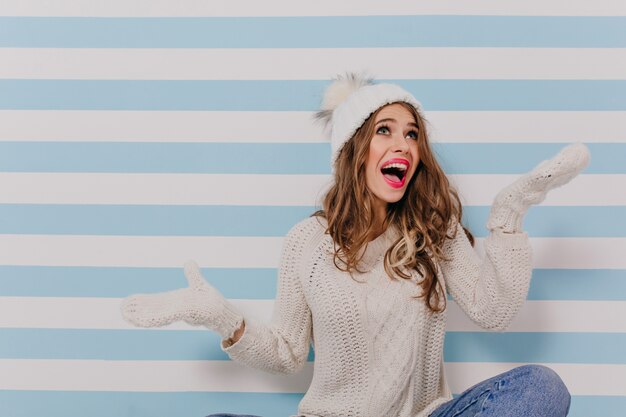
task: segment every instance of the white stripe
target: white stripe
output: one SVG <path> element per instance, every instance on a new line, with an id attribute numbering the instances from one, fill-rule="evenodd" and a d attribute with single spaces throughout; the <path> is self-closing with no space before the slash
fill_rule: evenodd
<path id="1" fill-rule="evenodd" d="M 0 297 L 0 328 L 40 328 L 63 329 L 136 329 L 124 321 L 119 311 L 121 299 L 114 298 L 40 297 Z M 626 302 L 620 301 L 542 301 L 528 300 L 506 332 L 572 332 L 595 333 L 626 333 L 626 322 L 621 318 L 626 317 Z M 263 322 L 269 323 L 275 300 L 249 300 L 231 299 L 230 301 L 247 317 L 252 317 Z M 461 331 L 484 332 L 484 329 L 471 322 L 453 300 L 449 305 L 447 331 Z M 194 327 L 179 322 L 158 330 L 192 330 L 207 331 L 202 327 Z"/>
<path id="2" fill-rule="evenodd" d="M 617 80 L 626 78 L 626 48 L 462 48 L 458 47 L 436 48 L 410 48 L 355 48 L 205 49 L 152 49 L 130 48 L 119 49 L 97 48 L 0 48 L 0 78 L 17 79 L 56 79 L 157 80 L 203 80 L 323 80 L 346 71 L 365 71 L 379 79 L 556 79 Z M 393 61 L 401 58 L 403 65 L 388 65 Z"/>
<path id="3" fill-rule="evenodd" d="M 543 202 L 538 206 L 621 206 L 626 205 L 626 193 L 615 192 L 615 190 L 626 189 L 626 174 L 584 174 L 578 176 L 566 185 L 550 191 Z M 452 184 L 458 189 L 461 200 L 464 205 L 481 206 L 490 206 L 498 192 L 521 176 L 519 175 L 483 174 L 464 174 L 460 175 L 449 175 Z"/>
<path id="4" fill-rule="evenodd" d="M 0 9 L 0 15 L 15 16 L 160 16 L 168 17 L 181 16 L 265 16 L 388 15 L 403 15 L 408 14 L 423 15 L 438 14 L 448 15 L 565 15 L 574 16 L 597 15 L 626 15 L 626 5 L 621 0 L 599 0 L 591 2 L 584 0 L 552 0 L 548 2 L 540 0 L 529 0 L 522 2 L 511 0 L 475 0 L 471 2 L 462 2 L 450 0 L 422 0 L 418 2 L 408 2 L 401 0 L 389 0 L 382 2 L 375 0 L 350 0 L 338 2 L 331 0 L 320 0 L 313 2 L 294 2 L 287 0 L 272 0 L 261 2 L 253 0 L 216 0 L 209 2 L 201 0 L 181 0 L 174 2 L 166 0 L 136 0 L 129 2 L 122 0 L 109 0 L 105 2 L 73 0 L 56 0 L 52 2 L 41 0 L 4 0 Z"/>
<path id="5" fill-rule="evenodd" d="M 0 203 L 67 204 L 122 204 L 233 205 L 294 206 L 314 206 L 318 197 L 321 203 L 322 193 L 330 180 L 330 175 L 302 175 L 218 174 L 102 174 L 82 173 L 78 174 L 56 173 L 0 173 Z"/>
<path id="6" fill-rule="evenodd" d="M 327 175 L 193 174 L 129 174 L 107 173 L 0 173 L 0 204 L 117 204 L 190 205 L 281 206 L 320 206 L 325 192 L 332 179 Z M 619 193 L 614 191 L 626 188 L 626 174 L 584 174 L 577 177 L 565 186 L 552 190 L 540 205 L 563 206 L 626 206 L 626 193 Z M 519 175 L 487 174 L 449 175 L 452 183 L 458 188 L 464 206 L 490 206 L 497 192 L 517 179 Z"/>
<path id="7" fill-rule="evenodd" d="M 92 141 L 129 142 L 271 142 L 293 143 L 326 142 L 321 126 L 314 123 L 313 112 L 262 112 L 182 111 L 108 111 L 0 110 L 0 141 L 73 141 L 88 142 Z"/>
<path id="8" fill-rule="evenodd" d="M 88 298 L 72 297 L 0 297 L 0 328 L 29 328 L 82 329 L 138 329 L 124 320 L 120 312 L 121 298 L 100 298 L 92 297 Z M 229 299 L 234 304 L 244 316 L 269 323 L 275 300 L 249 300 Z M 175 323 L 157 330 L 187 330 L 208 331 L 203 327 L 197 327 L 181 323 Z M 205 277 L 210 281 L 210 276 Z"/>
<path id="9" fill-rule="evenodd" d="M 271 393 L 304 392 L 309 386 L 313 368 L 311 363 L 307 363 L 303 372 L 290 376 L 277 376 L 258 370 L 251 369 L 232 361 L 116 361 L 74 360 L 8 360 L 0 359 L 0 390 L 38 390 L 162 392 L 201 391 L 245 392 L 267 392 Z"/>
<path id="10" fill-rule="evenodd" d="M 0 363 L 0 389 L 9 390 L 109 391 L 150 392 L 216 391 L 231 392 L 280 392 L 303 393 L 308 388 L 313 374 L 313 363 L 306 363 L 302 372 L 288 376 L 279 376 L 246 367 L 232 361 L 111 361 L 89 360 L 24 360 L 2 359 Z M 544 364 L 557 372 L 564 381 L 572 395 L 626 395 L 626 365 L 580 364 L 549 364 Z M 445 363 L 447 380 L 453 393 L 460 393 L 474 384 L 523 364 L 519 363 Z"/>
<path id="11" fill-rule="evenodd" d="M 283 237 L 197 237 L 193 236 L 179 237 L 110 236 L 36 235 L 0 235 L 0 265 L 99 266 L 129 266 L 180 267 L 188 260 L 193 259 L 203 266 L 221 268 L 249 267 L 256 268 L 274 268 L 278 265 Z"/>
<path id="12" fill-rule="evenodd" d="M 592 269 L 604 268 L 609 269 L 626 269 L 626 259 L 623 255 L 626 251 L 626 238 L 530 238 L 533 252 L 533 268 Z M 482 241 L 477 245 L 482 252 Z"/>
<path id="13" fill-rule="evenodd" d="M 471 143 L 475 142 L 490 143 L 541 143 L 572 142 L 597 143 L 609 142 L 622 143 L 626 142 L 626 112 L 610 111 L 587 112 L 583 111 L 529 111 L 525 112 L 505 111 L 475 111 L 445 112 L 427 112 L 426 117 L 429 123 L 433 141 L 438 142 Z"/>
<path id="14" fill-rule="evenodd" d="M 126 142 L 244 142 L 323 143 L 329 141 L 319 124 L 313 122 L 313 112 L 262 112 L 175 111 L 9 110 L 0 110 L 0 141 L 71 141 L 86 142 L 95 141 Z M 426 115 L 434 142 L 542 143 L 561 142 L 567 143 L 580 141 L 585 143 L 626 142 L 626 112 L 620 111 L 429 111 Z"/>
<path id="15" fill-rule="evenodd" d="M 177 236 L 169 237 L 61 235 L 6 235 L 0 235 L 0 265 L 61 266 L 107 266 L 130 267 L 179 267 L 192 258 L 204 267 L 225 268 L 276 268 L 279 261 L 283 237 L 215 237 Z M 626 269 L 626 238 L 531 238 L 534 268 L 597 269 Z M 483 238 L 476 238 L 476 249 L 479 254 L 483 253 Z"/>

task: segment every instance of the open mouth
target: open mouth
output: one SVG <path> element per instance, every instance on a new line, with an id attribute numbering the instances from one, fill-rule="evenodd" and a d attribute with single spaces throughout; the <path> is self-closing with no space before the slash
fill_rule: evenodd
<path id="1" fill-rule="evenodd" d="M 381 171 L 385 177 L 390 181 L 397 182 L 401 182 L 406 175 L 406 167 L 399 167 L 395 166 L 388 166 L 381 169 Z"/>
<path id="2" fill-rule="evenodd" d="M 408 171 L 410 165 L 409 161 L 403 158 L 394 158 L 385 162 L 381 168 L 381 172 L 384 178 L 385 182 L 393 188 L 399 189 L 403 187 L 405 183 Z"/>

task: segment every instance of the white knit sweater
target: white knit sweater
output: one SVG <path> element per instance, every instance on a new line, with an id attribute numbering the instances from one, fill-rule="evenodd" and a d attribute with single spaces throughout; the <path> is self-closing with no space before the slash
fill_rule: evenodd
<path id="1" fill-rule="evenodd" d="M 333 243 L 330 235 L 325 234 L 326 222 L 323 218 L 309 217 L 296 224 L 288 233 L 283 246 L 278 277 L 277 295 L 271 324 L 265 324 L 246 316 L 245 333 L 233 346 L 221 348 L 235 361 L 274 373 L 292 373 L 301 369 L 307 359 L 310 343 L 314 340 L 315 359 L 313 380 L 299 407 L 297 416 L 316 417 L 426 417 L 438 406 L 452 398 L 443 370 L 443 347 L 447 311 L 432 314 L 425 305 L 424 299 L 411 298 L 420 292 L 415 282 L 401 279 L 391 280 L 384 271 L 383 255 L 400 232 L 393 226 L 367 245 L 362 263 L 365 273 L 353 273 L 359 283 L 333 265 Z M 466 314 L 481 327 L 502 331 L 509 325 L 526 298 L 532 270 L 530 244 L 526 233 L 505 234 L 497 231 L 490 234 L 484 243 L 485 257 L 483 261 L 476 253 L 459 224 L 455 222 L 451 227 L 458 228 L 455 239 L 445 241 L 445 252 L 452 260 L 440 264 L 438 274 L 448 291 Z M 413 281 L 420 276 L 414 273 Z"/>

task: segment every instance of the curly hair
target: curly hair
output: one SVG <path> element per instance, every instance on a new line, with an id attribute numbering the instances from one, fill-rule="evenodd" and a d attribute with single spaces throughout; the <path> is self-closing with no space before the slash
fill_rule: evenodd
<path id="1" fill-rule="evenodd" d="M 418 129 L 418 148 L 420 162 L 402 198 L 397 202 L 387 204 L 387 212 L 382 226 L 384 231 L 392 225 L 396 225 L 401 235 L 386 252 L 384 258 L 384 270 L 391 279 L 411 279 L 410 270 L 416 270 L 422 278 L 417 284 L 422 289 L 417 298 L 425 298 L 428 308 L 435 313 L 446 309 L 446 297 L 442 285 L 437 276 L 436 261 L 447 260 L 443 252 L 443 245 L 446 239 L 453 239 L 447 233 L 454 219 L 462 219 L 462 206 L 457 192 L 449 182 L 431 150 L 425 119 L 416 108 L 407 103 L 398 102 L 414 116 Z M 374 135 L 375 118 L 384 106 L 372 114 L 343 146 L 335 162 L 334 182 L 323 198 L 322 208 L 311 215 L 325 218 L 328 224 L 326 233 L 330 234 L 335 244 L 333 262 L 337 268 L 352 275 L 352 271 L 362 272 L 357 268 L 359 252 L 367 245 L 375 220 L 373 208 L 374 194 L 366 187 L 365 168 L 371 139 Z M 470 242 L 474 246 L 474 237 L 464 226 L 463 228 Z M 344 266 L 338 265 L 338 259 Z"/>

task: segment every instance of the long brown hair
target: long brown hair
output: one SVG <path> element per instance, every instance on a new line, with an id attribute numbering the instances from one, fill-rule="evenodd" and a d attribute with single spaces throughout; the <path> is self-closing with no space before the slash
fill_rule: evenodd
<path id="1" fill-rule="evenodd" d="M 395 224 L 402 235 L 387 251 L 384 257 L 384 268 L 390 278 L 412 279 L 409 270 L 416 269 L 423 278 L 417 283 L 422 290 L 418 298 L 425 298 L 428 308 L 435 313 L 446 309 L 446 297 L 442 286 L 437 277 L 435 261 L 446 260 L 442 250 L 445 239 L 455 237 L 446 235 L 454 215 L 459 221 L 462 217 L 462 206 L 456 190 L 452 186 L 435 158 L 430 146 L 425 120 L 418 110 L 408 103 L 400 102 L 414 117 L 418 128 L 418 149 L 420 161 L 403 197 L 397 202 L 387 204 L 387 211 L 383 226 L 383 231 Z M 383 106 L 371 115 L 343 146 L 336 160 L 334 168 L 334 183 L 324 196 L 322 208 L 311 215 L 327 219 L 328 231 L 335 244 L 334 263 L 337 268 L 352 275 L 352 271 L 362 272 L 357 268 L 359 252 L 367 245 L 375 220 L 373 206 L 374 196 L 365 184 L 365 165 L 368 155 L 370 142 L 374 134 L 375 120 Z M 464 227 L 462 227 L 473 246 L 474 242 L 472 234 Z M 338 265 L 338 259 L 345 267 Z"/>

